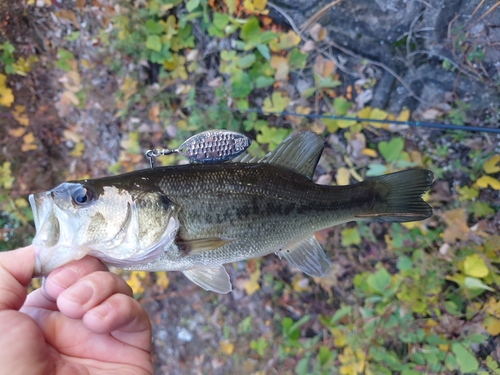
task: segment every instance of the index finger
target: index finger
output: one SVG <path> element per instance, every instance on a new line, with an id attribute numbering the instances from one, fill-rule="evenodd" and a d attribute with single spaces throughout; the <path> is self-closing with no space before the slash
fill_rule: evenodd
<path id="1" fill-rule="evenodd" d="M 51 272 L 46 278 L 41 288 L 29 294 L 24 307 L 37 307 L 46 308 L 52 310 L 56 310 L 56 304 L 54 303 L 60 294 L 79 280 L 84 277 L 92 273 L 99 271 L 108 271 L 108 268 L 101 262 L 95 258 L 87 256 L 79 260 L 74 261 Z"/>

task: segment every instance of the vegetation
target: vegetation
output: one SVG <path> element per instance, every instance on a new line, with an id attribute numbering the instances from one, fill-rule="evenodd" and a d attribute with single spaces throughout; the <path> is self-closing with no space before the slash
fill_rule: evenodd
<path id="1" fill-rule="evenodd" d="M 266 0 L 187 0 L 117 1 L 116 6 L 90 6 L 84 1 L 77 0 L 73 8 L 63 8 L 55 3 L 27 1 L 22 6 L 28 14 L 46 15 L 52 10 L 61 31 L 35 52 L 13 44 L 13 39 L 0 35 L 0 120 L 8 125 L 0 131 L 5 144 L 0 166 L 1 249 L 28 243 L 33 234 L 32 215 L 25 197 L 32 191 L 48 189 L 57 180 L 123 172 L 148 166 L 142 152 L 151 147 L 176 147 L 191 134 L 212 128 L 223 128 L 246 133 L 255 140 L 250 151 L 264 155 L 292 132 L 309 129 L 324 135 L 329 143 L 315 177 L 323 183 L 345 185 L 371 176 L 411 167 L 431 168 L 437 179 L 431 192 L 424 198 L 434 207 L 434 216 L 424 222 L 386 225 L 354 223 L 317 234 L 334 265 L 332 272 L 323 279 L 310 279 L 270 258 L 249 261 L 240 271 L 235 293 L 272 310 L 272 318 L 226 312 L 232 328 L 220 323 L 219 347 L 205 352 L 248 373 L 262 373 L 269 362 L 282 373 L 311 374 L 390 374 L 457 373 L 500 374 L 495 343 L 500 333 L 500 275 L 500 213 L 500 151 L 497 138 L 458 132 L 435 131 L 430 142 L 430 131 L 394 126 L 390 120 L 406 121 L 411 118 L 408 108 L 395 115 L 353 99 L 371 91 L 375 77 L 351 85 L 342 81 L 334 60 L 320 53 L 327 33 L 318 23 L 304 35 L 277 25 L 268 16 Z M 112 115 L 108 123 L 118 128 L 119 145 L 113 150 L 113 140 L 100 142 L 80 119 L 96 105 L 95 96 L 109 83 L 113 96 L 105 110 Z M 173 274 L 131 272 L 127 276 L 137 298 L 146 302 L 181 288 L 169 279 Z M 56 101 L 40 104 L 17 87 L 32 84 L 40 73 L 52 77 L 55 85 L 38 94 L 40 98 L 55 90 Z M 432 108 L 435 117 L 461 124 L 468 123 L 467 104 L 456 100 L 446 113 Z M 284 111 L 301 115 L 316 114 L 344 116 L 348 119 L 278 116 Z M 196 290 L 218 309 L 229 300 Z M 37 185 L 29 170 L 50 172 L 52 178 Z M 109 148 L 110 158 L 99 164 L 91 156 Z M 483 53 L 478 46 L 467 54 L 470 61 L 480 61 Z M 159 159 L 162 164 L 178 163 L 181 158 L 172 156 Z M 57 167 L 49 169 L 38 160 L 43 156 Z M 264 320 L 266 329 L 252 329 L 256 320 Z M 495 112 L 490 111 L 484 123 L 494 124 Z M 64 157 L 48 155 L 55 148 Z"/>

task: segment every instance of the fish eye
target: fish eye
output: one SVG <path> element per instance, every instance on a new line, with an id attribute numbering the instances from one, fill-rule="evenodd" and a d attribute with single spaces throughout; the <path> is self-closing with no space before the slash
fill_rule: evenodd
<path id="1" fill-rule="evenodd" d="M 80 186 L 72 192 L 72 199 L 75 205 L 84 205 L 89 203 L 92 201 L 93 197 L 92 191 L 82 186 Z"/>

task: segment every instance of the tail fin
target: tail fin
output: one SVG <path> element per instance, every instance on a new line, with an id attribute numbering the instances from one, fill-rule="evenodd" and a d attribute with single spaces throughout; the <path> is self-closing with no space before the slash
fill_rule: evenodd
<path id="1" fill-rule="evenodd" d="M 422 169 L 412 169 L 371 178 L 369 178 L 361 183 L 372 189 L 374 198 L 373 211 L 369 213 L 365 213 L 357 216 L 358 218 L 394 222 L 405 222 L 422 220 L 432 216 L 432 208 L 420 198 L 429 188 L 433 180 L 433 172 Z"/>

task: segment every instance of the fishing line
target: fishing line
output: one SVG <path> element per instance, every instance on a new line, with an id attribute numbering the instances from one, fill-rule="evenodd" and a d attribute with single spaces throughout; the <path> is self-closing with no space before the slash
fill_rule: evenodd
<path id="1" fill-rule="evenodd" d="M 408 121 L 388 120 L 384 120 L 365 118 L 344 116 L 317 114 L 303 114 L 285 111 L 281 112 L 267 112 L 257 108 L 241 109 L 218 106 L 207 106 L 201 105 L 200 107 L 207 109 L 225 110 L 230 112 L 243 113 L 254 113 L 266 116 L 273 115 L 278 117 L 283 116 L 301 117 L 314 120 L 319 119 L 324 119 L 343 120 L 359 122 L 368 122 L 372 123 L 391 124 L 398 126 L 405 126 L 436 129 L 460 131 L 477 132 L 500 134 L 500 128 L 492 128 L 462 125 L 444 124 L 421 121 Z"/>

